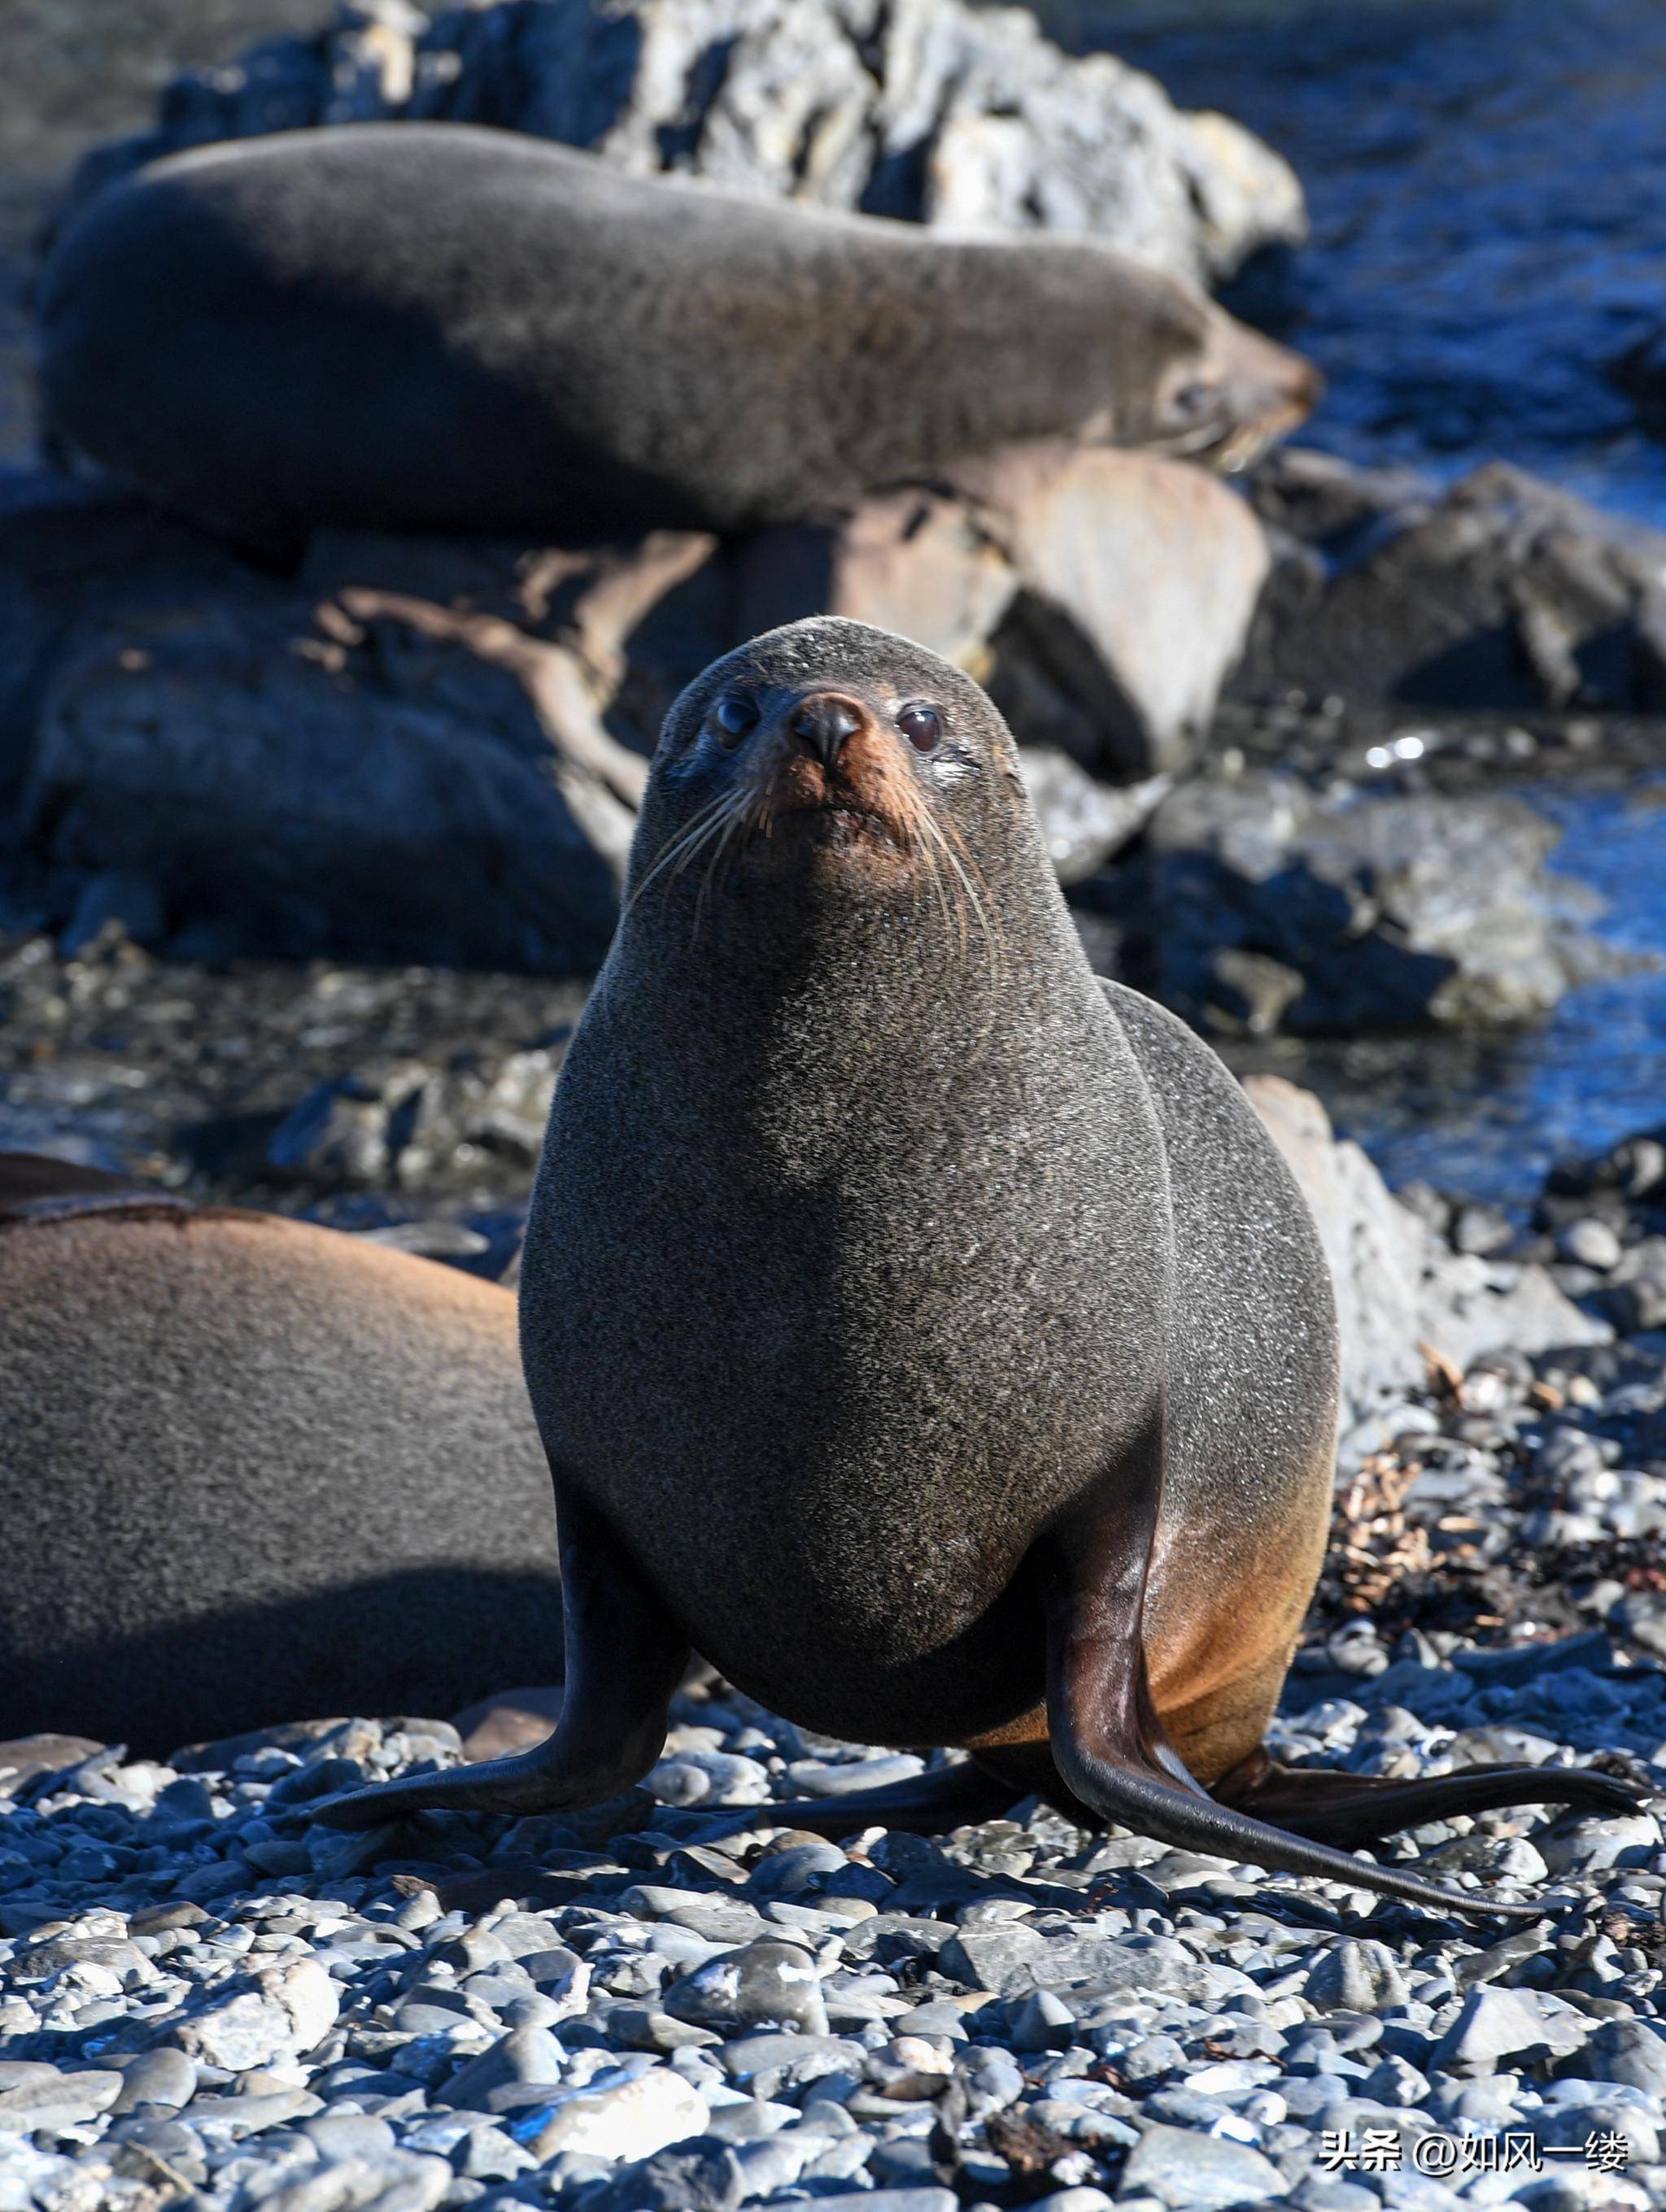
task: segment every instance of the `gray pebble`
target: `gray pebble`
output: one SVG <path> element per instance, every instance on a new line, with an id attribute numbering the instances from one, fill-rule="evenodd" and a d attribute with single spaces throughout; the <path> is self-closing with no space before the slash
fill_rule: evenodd
<path id="1" fill-rule="evenodd" d="M 111 2110 L 118 2115 L 125 2114 L 146 2103 L 180 2108 L 190 2101 L 197 2087 L 197 2068 L 184 2052 L 165 2046 L 146 2052 L 124 2067 L 122 2087 Z"/>
<path id="2" fill-rule="evenodd" d="M 1119 2196 L 1148 2193 L 1173 2208 L 1223 2208 L 1286 2195 L 1288 2185 L 1272 2162 L 1252 2147 L 1219 2136 L 1160 2125 L 1146 2129 L 1128 2156 L 1119 2187 Z"/>

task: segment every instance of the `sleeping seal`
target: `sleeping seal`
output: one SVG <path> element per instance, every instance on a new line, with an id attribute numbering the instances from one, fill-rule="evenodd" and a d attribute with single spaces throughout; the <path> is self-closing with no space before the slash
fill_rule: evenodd
<path id="1" fill-rule="evenodd" d="M 861 624 L 822 618 L 770 632 L 712 665 L 672 708 L 654 757 L 624 917 L 558 1082 L 521 1274 L 523 1358 L 557 1494 L 569 1689 L 555 1734 L 520 1759 L 399 1783 L 340 1801 L 327 1817 L 357 1826 L 424 1805 L 554 1810 L 614 1794 L 647 1771 L 690 1643 L 751 1695 L 818 1730 L 891 1745 L 962 1745 L 973 1763 L 832 1806 L 761 1806 L 746 1818 L 818 1826 L 960 1820 L 1037 1789 L 1067 1808 L 1180 1845 L 1443 1905 L 1505 1910 L 1346 1852 L 1398 1826 L 1521 1801 L 1630 1807 L 1626 1786 L 1590 1771 L 1499 1767 L 1409 1783 L 1281 1767 L 1261 1749 L 1320 1566 L 1332 1498 L 1338 1346 L 1318 1235 L 1284 1161 L 1222 1063 L 1175 1018 L 1090 970 L 1019 780 L 1012 737 L 975 683 L 921 647 Z"/>
<path id="2" fill-rule="evenodd" d="M 271 1215 L 205 1207 L 53 1160 L 0 1154 L 0 1736 L 61 1729 L 154 1753 L 282 1721 L 337 1713 L 447 1713 L 498 1685 L 548 1673 L 550 1625 L 560 1599 L 547 1475 L 518 1364 L 514 1297 L 500 1286 L 366 1241 Z"/>
<path id="3" fill-rule="evenodd" d="M 632 176 L 601 159 L 509 132 L 461 125 L 398 124 L 301 131 L 198 149 L 159 161 L 100 199 L 68 228 L 44 272 L 40 304 L 46 409 L 53 434 L 173 506 L 233 535 L 271 547 L 295 546 L 318 524 L 564 536 L 668 526 L 739 531 L 780 522 L 1014 440 L 1058 434 L 1243 459 L 1311 407 L 1315 372 L 1182 284 L 1084 236 L 950 239 L 913 225 L 759 201 L 688 182 Z"/>

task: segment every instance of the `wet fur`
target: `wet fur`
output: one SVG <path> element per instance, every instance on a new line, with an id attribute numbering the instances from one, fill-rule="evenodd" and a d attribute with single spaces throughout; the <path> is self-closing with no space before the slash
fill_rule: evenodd
<path id="1" fill-rule="evenodd" d="M 289 544 L 324 522 L 455 531 L 602 532 L 657 526 L 744 529 L 784 520 L 1011 441 L 1063 434 L 1243 456 L 1308 411 L 1317 382 L 1301 359 L 1245 329 L 1188 287 L 1083 236 L 954 240 L 909 225 L 771 204 L 684 182 L 631 176 L 598 158 L 505 131 L 403 123 L 289 133 L 173 155 L 111 191 L 71 226 L 45 272 L 40 302 L 46 408 L 55 434 L 189 514 L 260 544 Z M 1186 389 L 1208 395 L 1189 412 L 1174 402 Z"/>

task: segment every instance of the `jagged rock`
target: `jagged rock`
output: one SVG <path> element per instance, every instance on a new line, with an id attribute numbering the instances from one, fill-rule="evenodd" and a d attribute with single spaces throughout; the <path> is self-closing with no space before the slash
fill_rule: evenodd
<path id="1" fill-rule="evenodd" d="M 637 172 L 682 170 L 739 190 L 965 228 L 1047 228 L 1098 233 L 1127 252 L 1202 283 L 1229 276 L 1261 246 L 1298 241 L 1306 229 L 1300 188 L 1286 162 L 1227 117 L 1178 112 L 1154 81 L 1107 55 L 1066 56 L 1021 8 L 971 9 L 955 0 L 798 0 L 787 10 L 772 0 L 526 0 L 421 11 L 404 0 L 351 0 L 319 35 L 264 40 L 233 63 L 180 76 L 167 90 L 153 131 L 94 149 L 75 181 L 78 201 L 162 153 L 210 141 L 323 125 L 397 118 L 463 120 L 516 129 L 595 150 Z"/>
<path id="2" fill-rule="evenodd" d="M 975 673 L 988 659 L 987 644 L 1018 588 L 1018 577 L 1003 551 L 963 503 L 933 489 L 909 488 L 871 495 L 847 517 L 763 532 L 737 548 L 740 632 L 746 635 L 820 612 L 867 623 L 904 635 Z"/>
<path id="3" fill-rule="evenodd" d="M 1020 769 L 1060 881 L 1067 884 L 1089 877 L 1136 836 L 1171 786 L 1171 778 L 1159 775 L 1120 789 L 1093 781 L 1068 755 L 1050 747 L 1022 746 L 1019 752 Z"/>
<path id="4" fill-rule="evenodd" d="M 1566 1299 L 1544 1269 L 1535 1265 L 1507 1266 L 1450 1252 L 1424 1221 L 1395 1198 L 1361 1147 L 1335 1139 L 1320 1100 L 1280 1077 L 1248 1078 L 1245 1091 L 1294 1172 L 1313 1212 L 1330 1264 L 1342 1342 L 1344 1399 L 1350 1415 L 1361 1419 L 1381 1399 L 1426 1379 L 1426 1344 L 1462 1369 L 1484 1354 L 1506 1346 L 1529 1355 L 1554 1347 L 1605 1342 L 1612 1332 Z"/>
<path id="5" fill-rule="evenodd" d="M 1404 470 L 1371 471 L 1299 448 L 1272 454 L 1256 470 L 1251 497 L 1272 535 L 1275 564 L 1234 690 L 1245 698 L 1287 690 L 1450 708 L 1537 709 L 1579 708 L 1644 712 L 1666 710 L 1666 535 L 1595 507 L 1505 462 L 1488 462 L 1446 489 Z"/>
<path id="6" fill-rule="evenodd" d="M 145 877 L 160 887 L 172 922 L 218 921 L 239 939 L 293 951 L 351 951 L 562 973 L 597 964 L 616 915 L 618 872 L 579 823 L 560 789 L 552 754 L 514 684 L 457 655 L 449 699 L 395 692 L 319 661 L 308 609 L 271 595 L 244 594 L 181 606 L 140 607 L 70 645 L 49 685 L 19 811 L 24 842 L 52 867 Z"/>
<path id="7" fill-rule="evenodd" d="M 1531 1019 L 1548 1011 L 1572 985 L 1602 970 L 1603 951 L 1570 917 L 1591 895 L 1547 876 L 1543 865 L 1560 832 L 1525 803 L 1506 797 L 1352 795 L 1340 801 L 1321 798 L 1292 777 L 1256 774 L 1233 780 L 1192 781 L 1164 799 L 1149 824 L 1142 902 L 1158 994 L 1204 1026 L 1256 1035 L 1277 1027 L 1309 1033 Z"/>
<path id="8" fill-rule="evenodd" d="M 0 700 L 0 797 L 15 795 L 10 831 L 79 934 L 118 914 L 134 936 L 212 953 L 329 951 L 557 974 L 592 970 L 606 948 L 656 723 L 677 689 L 731 639 L 727 588 L 716 617 L 639 647 L 640 630 L 714 555 L 711 539 L 661 535 L 584 551 L 366 539 L 319 542 L 307 574 L 291 584 L 251 569 L 209 541 L 125 500 L 61 501 L 46 478 L 39 505 L 0 520 L 0 580 L 19 629 L 10 697 Z M 621 744 L 604 714 L 636 740 Z"/>

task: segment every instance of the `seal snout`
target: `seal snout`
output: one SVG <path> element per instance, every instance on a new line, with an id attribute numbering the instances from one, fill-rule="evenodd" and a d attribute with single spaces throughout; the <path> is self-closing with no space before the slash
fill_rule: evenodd
<path id="1" fill-rule="evenodd" d="M 800 699 L 787 716 L 787 731 L 818 760 L 825 770 L 832 771 L 849 739 L 863 728 L 868 715 L 861 702 L 846 694 L 824 690 Z"/>

